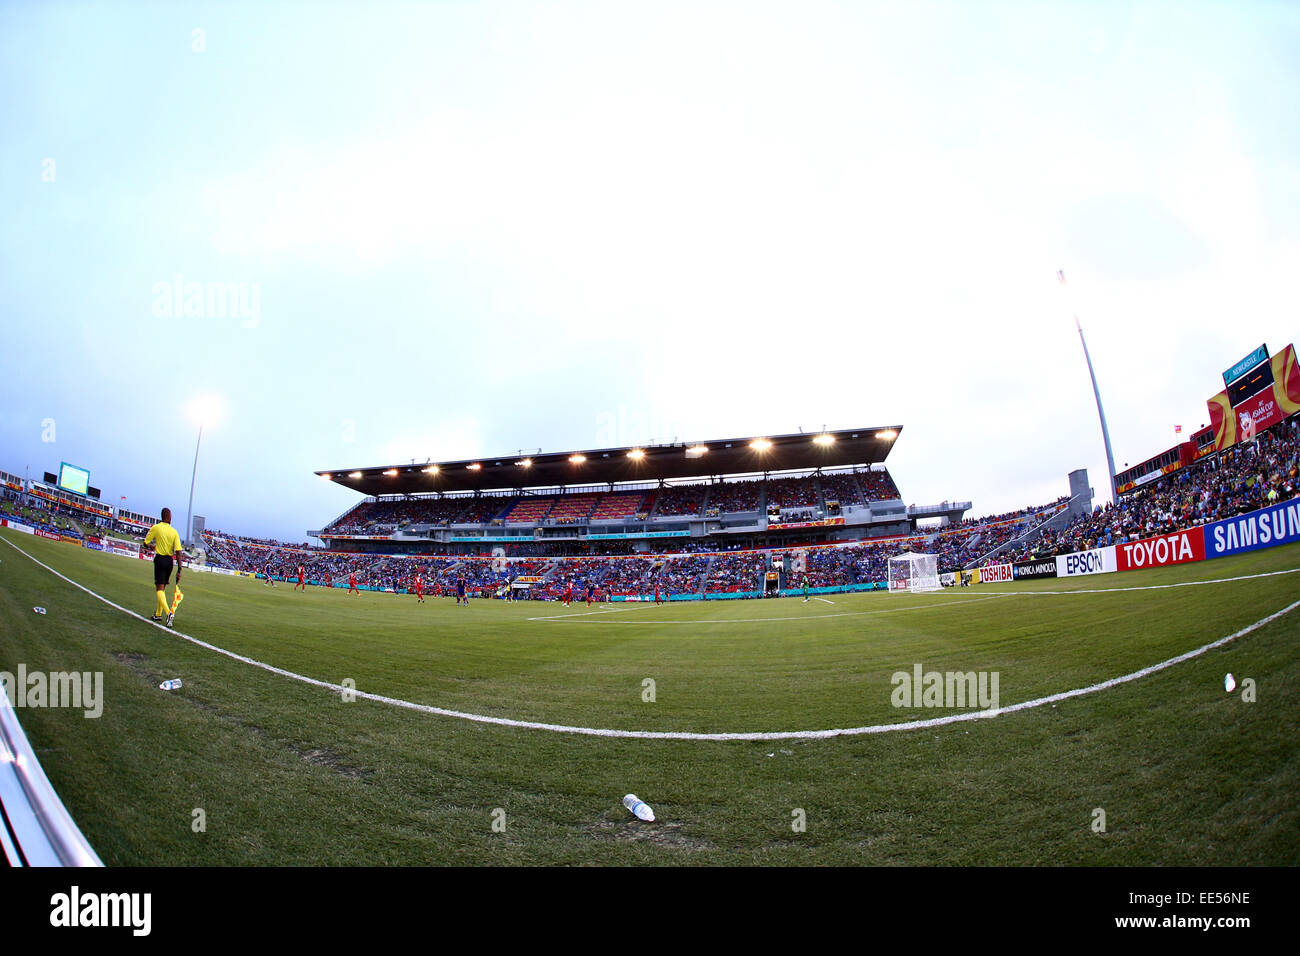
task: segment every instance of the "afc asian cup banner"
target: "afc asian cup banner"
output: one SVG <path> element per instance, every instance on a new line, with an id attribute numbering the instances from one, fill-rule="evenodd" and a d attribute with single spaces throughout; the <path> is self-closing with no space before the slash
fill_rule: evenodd
<path id="1" fill-rule="evenodd" d="M 1059 556 L 1055 559 L 1058 576 L 1063 577 L 1115 572 L 1117 569 L 1116 548 L 1112 546 Z"/>
<path id="2" fill-rule="evenodd" d="M 1231 404 L 1226 389 L 1208 400 L 1207 405 L 1215 437 L 1214 450 L 1222 451 L 1241 441 L 1249 441 L 1257 434 L 1300 410 L 1300 369 L 1293 344 L 1288 346 L 1270 358 L 1273 381 L 1272 388 L 1251 397 L 1234 408 Z"/>
<path id="3" fill-rule="evenodd" d="M 1167 566 L 1205 560 L 1205 550 L 1203 528 L 1197 527 L 1165 535 L 1122 544 L 1115 546 L 1117 569 L 1121 571 L 1153 567 Z"/>
<path id="4" fill-rule="evenodd" d="M 1300 541 L 1300 497 L 1234 518 L 1214 522 L 1204 526 L 1206 558 L 1215 558 Z"/>
<path id="5" fill-rule="evenodd" d="M 1010 582 L 1014 578 L 1012 565 L 1007 563 L 986 566 L 980 569 L 980 583 L 1005 582 Z"/>
<path id="6" fill-rule="evenodd" d="M 35 535 L 35 529 L 27 525 L 13 521 L 9 519 L 4 519 L 1 523 L 6 527 L 10 528 L 19 532 L 31 535 Z"/>

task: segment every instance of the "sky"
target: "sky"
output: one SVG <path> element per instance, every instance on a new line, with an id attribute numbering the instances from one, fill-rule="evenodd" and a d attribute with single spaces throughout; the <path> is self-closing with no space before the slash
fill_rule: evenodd
<path id="1" fill-rule="evenodd" d="M 908 503 L 971 500 L 974 514 L 994 514 L 1065 495 L 1069 471 L 1087 467 L 1100 501 L 1109 495 L 1103 444 L 1074 316 L 1084 325 L 1120 469 L 1160 453 L 1204 423 L 1223 370 L 1264 342 L 1275 352 L 1297 339 L 1296 279 L 1300 272 L 1300 6 L 1294 3 L 505 3 L 64 3 L 0 2 L 0 469 L 38 477 L 65 461 L 86 468 L 108 502 L 154 514 L 168 504 L 183 522 L 198 431 L 195 403 L 216 406 L 203 432 L 193 507 L 213 529 L 299 542 L 359 500 L 313 470 L 856 427 L 905 426 L 887 462 Z"/>

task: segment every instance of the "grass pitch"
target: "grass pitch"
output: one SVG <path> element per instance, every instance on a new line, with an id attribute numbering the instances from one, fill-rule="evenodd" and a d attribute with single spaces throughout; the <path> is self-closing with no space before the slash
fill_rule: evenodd
<path id="1" fill-rule="evenodd" d="M 1138 680 L 1052 705 L 940 727 L 809 740 L 689 741 L 596 737 L 479 723 L 341 696 L 212 652 L 113 609 L 0 543 L 0 670 L 104 672 L 104 716 L 88 721 L 79 711 L 26 709 L 18 715 L 62 799 L 106 864 L 196 864 L 1294 864 L 1300 860 L 1300 608 L 1225 646 Z M 1246 577 L 1300 567 L 1300 545 L 1180 568 L 915 595 L 832 595 L 827 602 L 792 599 L 618 606 L 615 610 L 443 599 L 266 587 L 259 581 L 190 572 L 176 630 L 276 667 L 376 694 L 486 716 L 611 730 L 718 732 L 780 732 L 862 727 L 952 715 L 957 709 L 893 707 L 891 674 L 912 669 L 997 672 L 1002 706 L 1099 683 L 1192 650 L 1279 611 L 1300 597 L 1300 573 Z M 103 597 L 148 616 L 153 607 L 150 565 L 2 530 L 0 536 Z M 655 807 L 657 823 L 636 822 L 619 801 L 631 791 Z M 1255 680 L 1256 703 L 1223 691 L 1225 672 Z M 156 685 L 174 676 L 185 686 L 169 694 Z M 1106 832 L 1094 832 L 1095 809 L 1105 810 Z M 194 832 L 195 809 L 204 811 L 206 831 Z"/>

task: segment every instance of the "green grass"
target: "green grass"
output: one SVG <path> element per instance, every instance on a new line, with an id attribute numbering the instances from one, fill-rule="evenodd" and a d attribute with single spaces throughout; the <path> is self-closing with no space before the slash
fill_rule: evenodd
<path id="1" fill-rule="evenodd" d="M 50 779 L 106 864 L 1138 864 L 1294 864 L 1300 857 L 1299 610 L 1227 646 L 1143 679 L 1057 705 L 931 729 L 813 740 L 738 742 L 598 738 L 481 724 L 340 697 L 200 648 L 104 605 L 0 543 L 0 669 L 103 671 L 106 703 L 98 721 L 69 710 L 23 710 L 19 714 Z M 331 683 L 351 678 L 360 690 L 472 713 L 600 728 L 713 732 L 817 730 L 896 722 L 953 713 L 892 708 L 890 675 L 913 668 L 998 671 L 1003 706 L 1128 673 L 1226 635 L 1300 598 L 1300 573 L 1172 589 L 1068 594 L 1034 593 L 1188 582 L 1300 567 L 1300 545 L 1176 569 L 905 596 L 832 596 L 833 605 L 794 599 L 639 606 L 542 622 L 529 617 L 567 613 L 553 604 L 478 602 L 461 609 L 448 600 L 311 590 L 191 572 L 176 628 L 226 649 Z M 1 537 L 113 601 L 147 615 L 152 612 L 151 568 L 146 564 L 0 530 Z M 660 821 L 641 825 L 619 803 L 631 791 L 652 804 Z M 1256 680 L 1258 703 L 1223 692 L 1227 672 Z M 1089 828 L 1096 807 L 1106 810 L 1107 833 Z M 207 813 L 206 833 L 190 830 L 195 807 Z M 795 808 L 806 811 L 806 833 L 790 828 Z M 656 682 L 656 701 L 642 701 L 642 679 Z M 179 676 L 184 689 L 168 694 L 156 685 Z M 504 833 L 491 828 L 496 808 L 506 811 Z"/>

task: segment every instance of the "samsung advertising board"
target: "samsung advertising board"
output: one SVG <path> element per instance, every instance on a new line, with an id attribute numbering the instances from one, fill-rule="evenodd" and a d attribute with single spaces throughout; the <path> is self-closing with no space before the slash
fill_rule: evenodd
<path id="1" fill-rule="evenodd" d="M 1240 516 L 1211 523 L 1204 526 L 1205 558 L 1215 558 L 1300 541 L 1300 497 Z"/>

